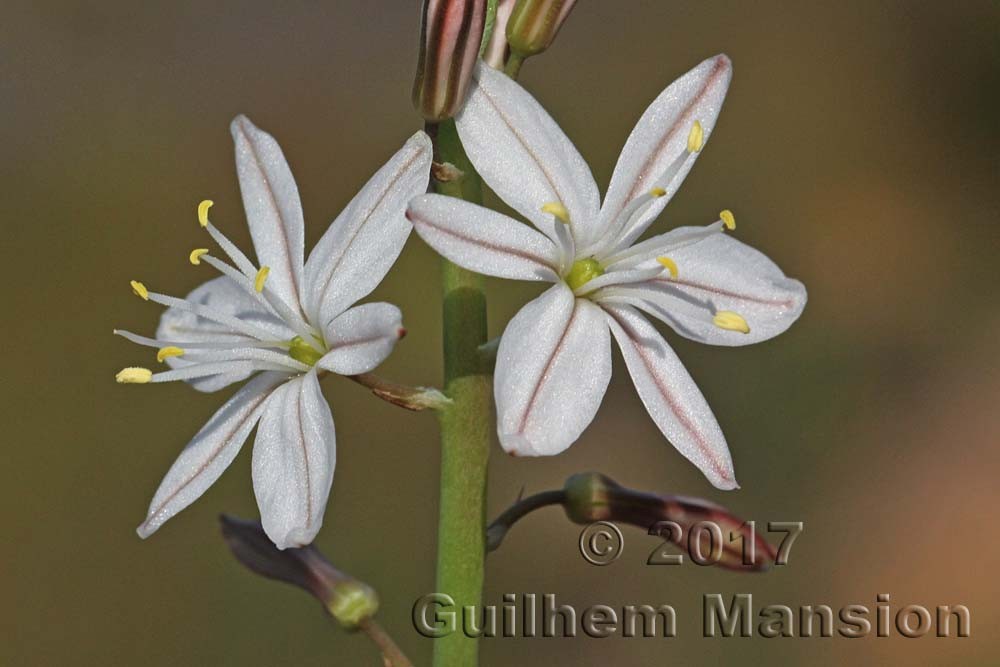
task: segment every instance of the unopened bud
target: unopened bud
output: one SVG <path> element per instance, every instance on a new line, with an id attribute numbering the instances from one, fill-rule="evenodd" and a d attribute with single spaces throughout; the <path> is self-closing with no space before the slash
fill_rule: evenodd
<path id="1" fill-rule="evenodd" d="M 347 628 L 354 628 L 375 614 L 379 605 L 377 593 L 367 585 L 338 570 L 312 545 L 301 548 L 278 549 L 263 530 L 260 523 L 223 515 L 220 519 L 223 537 L 236 559 L 246 567 L 258 575 L 292 584 L 312 594 L 337 621 Z"/>
<path id="2" fill-rule="evenodd" d="M 564 488 L 566 499 L 564 506 L 567 516 L 575 523 L 589 523 L 613 518 L 611 504 L 613 493 L 619 496 L 623 488 L 611 479 L 599 473 L 582 473 L 571 476 L 566 482 Z"/>
<path id="3" fill-rule="evenodd" d="M 584 473 L 571 476 L 564 485 L 565 498 L 564 509 L 569 519 L 579 524 L 588 524 L 597 521 L 610 521 L 633 525 L 674 543 L 686 551 L 696 548 L 701 555 L 716 552 L 711 559 L 712 564 L 735 570 L 767 570 L 776 559 L 776 552 L 751 522 L 744 521 L 725 508 L 700 498 L 646 493 L 623 487 L 600 473 Z"/>
<path id="4" fill-rule="evenodd" d="M 522 57 L 534 55 L 544 51 L 550 47 L 563 23 L 575 4 L 575 0 L 518 0 L 507 23 L 506 34 L 511 51 Z"/>
<path id="5" fill-rule="evenodd" d="M 343 625 L 349 628 L 355 628 L 363 621 L 371 617 L 377 612 L 379 605 L 378 597 L 374 590 L 362 582 L 354 580 L 347 580 L 333 586 L 332 595 L 326 606 L 331 615 Z"/>
<path id="6" fill-rule="evenodd" d="M 495 69 L 502 69 L 509 54 L 509 48 L 506 35 L 506 27 L 517 0 L 498 0 L 494 20 L 488 42 L 482 46 L 481 56 L 485 62 Z"/>
<path id="7" fill-rule="evenodd" d="M 485 24 L 487 0 L 425 0 L 423 6 L 419 59 L 412 97 L 414 106 L 429 121 L 439 122 L 455 115 L 464 103 L 479 52 Z"/>

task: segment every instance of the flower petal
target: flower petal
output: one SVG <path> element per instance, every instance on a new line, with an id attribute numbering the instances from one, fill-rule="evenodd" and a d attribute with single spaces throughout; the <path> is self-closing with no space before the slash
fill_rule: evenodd
<path id="1" fill-rule="evenodd" d="M 553 214 L 541 212 L 541 207 L 549 203 L 559 203 L 567 210 L 578 242 L 589 239 L 599 212 L 600 196 L 589 167 L 556 123 L 533 97 L 512 79 L 480 62 L 474 74 L 474 84 L 463 111 L 456 118 L 457 128 L 468 156 L 485 181 L 502 199 L 558 243 Z"/>
<path id="2" fill-rule="evenodd" d="M 489 209 L 451 197 L 431 194 L 414 198 L 409 205 L 407 216 L 422 239 L 450 261 L 475 272 L 503 278 L 554 282 L 559 279 L 556 271 L 560 261 L 560 250 L 550 239 L 524 224 Z"/>
<path id="3" fill-rule="evenodd" d="M 600 230 L 623 229 L 624 221 L 619 218 L 630 202 L 657 186 L 657 182 L 680 157 L 686 154 L 689 133 L 695 120 L 701 123 L 706 141 L 712 132 L 732 76 L 731 61 L 724 55 L 718 55 L 701 63 L 668 86 L 645 111 L 628 138 L 614 171 L 600 216 Z M 668 183 L 660 185 L 668 192 L 647 205 L 630 238 L 637 238 L 659 214 L 676 192 L 694 163 L 693 155 L 683 163 Z M 620 235 L 606 240 L 614 243 Z"/>
<path id="4" fill-rule="evenodd" d="M 253 450 L 252 465 L 253 486 L 264 530 L 279 549 L 304 546 L 311 543 L 321 526 L 333 477 L 335 464 L 335 432 L 331 411 L 321 392 L 316 372 L 314 370 L 278 388 L 268 403 L 261 418 Z"/>
<path id="5" fill-rule="evenodd" d="M 216 412 L 183 450 L 162 481 L 151 502 L 146 519 L 137 529 L 139 536 L 145 539 L 172 517 L 200 497 L 221 475 L 234 459 L 263 412 L 274 387 L 287 379 L 286 373 L 262 373 L 246 384 Z"/>
<path id="6" fill-rule="evenodd" d="M 640 398 L 655 423 L 676 449 L 698 467 L 715 487 L 727 490 L 737 488 L 729 450 L 721 430 L 711 410 L 700 391 L 674 352 L 656 330 L 644 317 L 629 306 L 619 305 L 604 305 L 611 330 L 618 342 Z"/>
<path id="7" fill-rule="evenodd" d="M 192 291 L 185 299 L 190 302 L 210 308 L 220 314 L 246 321 L 273 333 L 275 342 L 288 340 L 297 335 L 228 276 L 220 276 L 204 283 Z M 155 339 L 195 343 L 232 343 L 233 348 L 240 347 L 241 342 L 250 345 L 259 343 L 250 337 L 232 332 L 224 326 L 206 319 L 190 311 L 177 308 L 168 308 L 161 316 Z M 248 378 L 249 373 L 225 374 L 188 380 L 189 385 L 200 391 L 214 392 L 232 383 Z M 164 360 L 171 368 L 180 369 L 193 363 L 182 357 L 170 357 Z"/>
<path id="8" fill-rule="evenodd" d="M 306 311 L 315 324 L 323 326 L 350 306 L 368 294 L 380 283 L 399 255 L 412 229 L 404 214 L 407 203 L 411 198 L 426 191 L 432 157 L 432 146 L 429 138 L 424 132 L 417 132 L 371 178 L 330 226 L 309 256 L 305 270 L 307 284 Z"/>
<path id="9" fill-rule="evenodd" d="M 557 454 L 569 447 L 592 421 L 603 398 L 611 375 L 610 337 L 605 317 L 599 308 L 586 299 L 576 299 L 566 285 L 561 281 L 522 308 L 507 326 L 498 349 L 494 386 L 497 408 L 498 433 L 501 445 L 507 452 L 521 456 L 544 456 Z"/>
<path id="10" fill-rule="evenodd" d="M 629 303 L 662 320 L 683 336 L 705 343 L 727 346 L 740 346 L 767 340 L 785 331 L 803 312 L 808 297 L 803 283 L 785 276 L 781 269 L 762 253 L 730 236 L 718 234 L 671 252 L 670 256 L 679 268 L 678 278 L 672 278 L 666 272 L 645 283 L 612 287 L 595 294 L 594 298 L 599 301 L 616 300 Z M 749 326 L 749 333 L 721 329 L 713 324 L 713 315 L 719 311 L 732 311 L 743 317 Z"/>
<path id="11" fill-rule="evenodd" d="M 396 306 L 386 303 L 372 303 L 350 308 L 330 322 L 324 336 L 330 351 L 315 364 L 321 368 L 342 375 L 356 375 L 370 371 L 383 362 L 406 332 L 402 325 L 402 314 Z"/>
<path id="12" fill-rule="evenodd" d="M 249 227 L 258 259 L 261 265 L 270 267 L 267 286 L 295 311 L 299 310 L 304 248 L 304 224 L 302 207 L 296 183 L 279 145 L 273 137 L 255 126 L 246 116 L 240 115 L 233 120 L 230 127 L 235 145 L 237 172 Z"/>

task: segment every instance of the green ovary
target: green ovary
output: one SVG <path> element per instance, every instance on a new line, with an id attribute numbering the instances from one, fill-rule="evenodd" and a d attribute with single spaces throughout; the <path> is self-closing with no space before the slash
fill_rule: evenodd
<path id="1" fill-rule="evenodd" d="M 300 336 L 296 336 L 290 341 L 288 353 L 293 359 L 310 366 L 314 366 L 316 362 L 322 358 L 323 354 L 310 345 Z"/>
<path id="2" fill-rule="evenodd" d="M 584 285 L 591 280 L 600 276 L 604 273 L 603 269 L 597 260 L 593 258 L 588 258 L 575 261 L 569 272 L 564 279 L 571 289 L 575 290 Z"/>

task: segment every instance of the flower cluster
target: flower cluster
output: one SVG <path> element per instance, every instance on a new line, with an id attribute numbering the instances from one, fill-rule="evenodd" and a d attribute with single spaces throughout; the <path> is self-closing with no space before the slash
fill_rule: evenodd
<path id="1" fill-rule="evenodd" d="M 611 339 L 616 340 L 643 404 L 665 437 L 719 489 L 737 488 L 729 448 L 710 407 L 674 352 L 647 317 L 661 321 L 683 337 L 714 345 L 734 346 L 764 341 L 788 329 L 806 306 L 806 290 L 761 253 L 732 238 L 736 218 L 726 209 L 711 224 L 678 228 L 640 240 L 680 186 L 714 129 L 731 77 L 731 63 L 724 54 L 706 60 L 666 88 L 643 114 L 625 144 L 603 202 L 586 162 L 540 104 L 516 82 L 480 61 L 473 68 L 468 45 L 458 48 L 465 64 L 457 69 L 444 67 L 435 54 L 447 45 L 430 40 L 414 97 L 428 118 L 446 117 L 466 101 L 454 119 L 468 158 L 487 184 L 531 225 L 466 201 L 426 192 L 432 164 L 432 141 L 419 131 L 362 188 L 305 259 L 303 213 L 294 179 L 277 142 L 242 116 L 232 122 L 238 176 L 257 261 L 253 261 L 209 221 L 210 200 L 199 206 L 199 222 L 223 252 L 216 257 L 206 247 L 191 251 L 191 264 L 209 265 L 221 273 L 181 299 L 153 292 L 137 280 L 131 284 L 138 297 L 167 307 L 154 338 L 116 331 L 133 342 L 157 348 L 156 358 L 171 369 L 125 368 L 116 378 L 124 384 L 181 380 L 206 393 L 247 381 L 192 439 L 165 477 L 138 532 L 144 538 L 201 495 L 224 472 L 256 425 L 252 470 L 263 530 L 279 549 L 310 544 L 320 527 L 334 472 L 335 436 L 332 415 L 318 385 L 322 374 L 358 375 L 372 370 L 388 356 L 403 333 L 401 311 L 387 303 L 353 305 L 379 285 L 414 230 L 444 257 L 469 270 L 497 277 L 550 283 L 547 290 L 522 308 L 505 328 L 497 353 L 494 384 L 499 442 L 508 453 L 524 456 L 552 456 L 571 446 L 595 417 L 611 377 Z M 565 2 L 553 13 L 520 11 L 506 27 L 510 47 L 520 54 L 544 48 L 573 3 Z M 452 15 L 429 2 L 424 25 L 461 25 L 482 34 L 482 14 Z M 523 37 L 530 22 L 548 16 L 547 33 Z M 467 70 L 469 94 L 452 85 Z"/>

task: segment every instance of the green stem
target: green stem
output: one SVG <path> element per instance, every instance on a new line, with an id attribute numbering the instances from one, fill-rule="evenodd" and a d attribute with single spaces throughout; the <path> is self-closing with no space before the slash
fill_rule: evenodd
<path id="1" fill-rule="evenodd" d="M 522 65 L 526 57 L 515 52 L 512 52 L 509 57 L 505 65 L 504 72 L 511 78 L 515 80 L 517 79 Z"/>
<path id="2" fill-rule="evenodd" d="M 482 277 L 443 259 L 443 329 L 445 393 L 453 402 L 440 411 L 441 435 L 441 467 L 436 592 L 451 595 L 457 608 L 481 603 L 484 576 L 487 466 L 491 439 L 491 378 L 489 368 L 482 362 L 479 348 L 487 339 L 486 302 Z M 434 141 L 436 164 L 451 163 L 463 173 L 457 177 L 449 170 L 442 170 L 451 180 L 434 182 L 436 192 L 477 203 L 482 203 L 482 182 L 466 156 L 453 121 L 449 120 L 427 128 Z M 478 641 L 460 632 L 454 632 L 434 642 L 433 663 L 434 667 L 475 667 L 478 662 Z"/>

